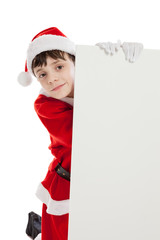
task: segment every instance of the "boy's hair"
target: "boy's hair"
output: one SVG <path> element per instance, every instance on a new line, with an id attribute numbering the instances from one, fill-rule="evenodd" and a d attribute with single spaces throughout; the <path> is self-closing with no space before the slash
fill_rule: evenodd
<path id="1" fill-rule="evenodd" d="M 56 60 L 56 59 L 61 58 L 59 59 L 67 60 L 64 58 L 64 54 L 66 53 L 68 56 L 73 62 L 75 65 L 75 56 L 65 52 L 60 50 L 49 50 L 51 51 L 46 51 L 42 52 L 35 57 L 32 62 L 32 71 L 34 75 L 34 68 L 38 66 L 41 66 L 41 68 L 44 64 L 45 66 L 47 65 L 47 61 L 46 60 L 48 56 Z"/>

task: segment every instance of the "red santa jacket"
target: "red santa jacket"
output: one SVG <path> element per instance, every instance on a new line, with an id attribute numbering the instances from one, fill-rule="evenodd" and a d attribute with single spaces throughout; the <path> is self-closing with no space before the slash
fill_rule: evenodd
<path id="1" fill-rule="evenodd" d="M 73 106 L 66 102 L 50 97 L 40 94 L 34 103 L 34 107 L 37 114 L 41 121 L 48 131 L 50 135 L 51 144 L 50 144 L 49 148 L 54 157 L 54 159 L 50 166 L 45 179 L 41 183 L 41 184 L 38 196 L 49 208 L 51 207 L 47 201 L 52 201 L 53 199 L 52 205 L 57 203 L 54 201 L 63 201 L 69 199 L 70 186 L 70 182 L 64 179 L 58 175 L 55 171 L 55 167 L 57 164 L 59 162 L 63 168 L 70 172 L 71 168 L 71 161 L 72 139 L 72 134 L 73 112 Z M 50 197 L 52 199 L 45 200 Z M 51 210 L 53 213 L 54 211 L 52 208 Z"/>

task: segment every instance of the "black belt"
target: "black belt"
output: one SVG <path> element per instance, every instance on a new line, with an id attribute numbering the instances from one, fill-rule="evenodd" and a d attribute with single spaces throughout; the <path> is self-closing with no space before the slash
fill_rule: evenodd
<path id="1" fill-rule="evenodd" d="M 70 181 L 70 173 L 67 171 L 62 167 L 60 166 L 62 165 L 58 164 L 55 169 L 55 170 L 57 173 L 59 175 L 63 178 L 69 181 Z"/>

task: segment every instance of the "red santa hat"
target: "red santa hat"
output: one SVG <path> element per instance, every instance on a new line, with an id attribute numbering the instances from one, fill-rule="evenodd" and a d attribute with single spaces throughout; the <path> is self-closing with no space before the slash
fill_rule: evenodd
<path id="1" fill-rule="evenodd" d="M 36 55 L 40 54 L 42 52 L 52 50 L 60 50 L 68 53 L 72 55 L 75 55 L 75 44 L 71 41 L 58 29 L 54 27 L 52 27 L 42 31 L 39 33 L 34 37 L 29 45 L 27 52 L 27 59 L 25 65 L 25 72 L 21 72 L 18 77 L 18 81 L 22 86 L 26 86 L 30 85 L 32 81 L 32 77 L 31 74 L 33 74 L 31 66 L 32 66 L 32 62 Z"/>

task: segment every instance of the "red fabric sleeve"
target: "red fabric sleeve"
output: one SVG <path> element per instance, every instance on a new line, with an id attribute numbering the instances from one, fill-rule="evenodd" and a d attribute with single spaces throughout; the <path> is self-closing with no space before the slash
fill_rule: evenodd
<path id="1" fill-rule="evenodd" d="M 44 125 L 47 129 L 53 139 L 54 140 L 59 144 L 71 148 L 72 144 L 72 132 L 73 112 L 73 107 L 67 103 L 64 102 L 60 100 L 52 98 L 49 98 L 43 95 L 39 95 L 39 96 L 35 102 L 34 105 L 35 110 L 38 116 Z"/>

